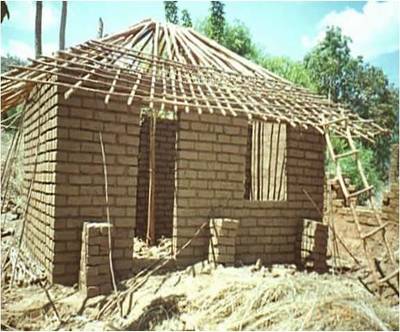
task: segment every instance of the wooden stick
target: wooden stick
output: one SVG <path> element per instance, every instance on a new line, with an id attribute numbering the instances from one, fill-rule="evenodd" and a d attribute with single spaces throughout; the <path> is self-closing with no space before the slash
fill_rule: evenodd
<path id="1" fill-rule="evenodd" d="M 150 122 L 149 127 L 149 138 L 150 142 L 149 147 L 149 184 L 148 211 L 147 232 L 146 237 L 148 245 L 154 245 L 155 241 L 155 192 L 156 170 L 156 161 L 155 157 L 156 151 L 156 114 L 155 110 L 151 110 Z"/>
<path id="2" fill-rule="evenodd" d="M 109 202 L 108 193 L 108 181 L 107 172 L 106 159 L 104 146 L 101 132 L 99 132 L 99 138 L 101 147 L 102 155 L 103 166 L 105 185 L 105 193 L 106 209 L 107 221 L 110 226 L 108 229 L 108 233 L 109 255 L 109 264 L 112 281 L 114 292 L 117 292 L 117 287 L 114 272 L 112 256 L 112 249 L 111 228 L 112 224 L 110 218 Z"/>
<path id="3" fill-rule="evenodd" d="M 38 283 L 40 286 L 44 291 L 48 300 L 56 315 L 57 319 L 60 324 L 64 323 L 63 322 L 61 318 L 53 300 L 52 300 L 48 290 L 47 289 L 42 283 L 40 279 L 38 282 Z"/>
<path id="4" fill-rule="evenodd" d="M 169 258 L 164 261 L 157 262 L 147 269 L 148 272 L 144 275 L 142 280 L 138 280 L 141 275 L 140 273 L 132 279 L 133 284 L 125 291 L 121 293 L 117 294 L 117 299 L 118 303 L 122 302 L 125 297 L 134 292 L 144 285 L 153 274 L 158 271 L 172 261 L 177 259 L 176 258 L 183 250 L 188 247 L 191 243 L 200 233 L 203 229 L 207 226 L 208 222 L 205 222 L 199 227 L 191 238 L 176 252 L 174 256 Z M 102 307 L 97 316 L 97 320 L 98 319 L 103 316 L 105 312 L 109 310 L 113 310 L 115 305 L 115 299 L 112 299 Z"/>

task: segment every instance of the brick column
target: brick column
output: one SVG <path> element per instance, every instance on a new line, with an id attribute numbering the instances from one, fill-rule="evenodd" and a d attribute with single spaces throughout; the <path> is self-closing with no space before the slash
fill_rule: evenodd
<path id="1" fill-rule="evenodd" d="M 102 294 L 108 294 L 112 289 L 112 285 L 109 261 L 109 244 L 108 233 L 113 227 L 107 223 L 95 223 L 87 222 L 83 224 L 82 239 L 82 244 L 80 269 L 79 288 L 88 298 Z"/>
<path id="2" fill-rule="evenodd" d="M 328 233 L 328 226 L 321 223 L 312 220 L 304 219 L 301 224 L 302 228 L 301 237 L 301 262 L 304 267 L 309 267 L 319 273 L 326 272 L 327 268 L 326 257 L 327 253 Z"/>
<path id="3" fill-rule="evenodd" d="M 231 265 L 235 265 L 235 241 L 237 232 L 239 225 L 239 220 L 230 219 L 224 218 L 220 218 L 216 219 L 210 219 L 210 235 L 211 233 L 209 248 L 209 261 L 213 261 L 216 263 Z"/>

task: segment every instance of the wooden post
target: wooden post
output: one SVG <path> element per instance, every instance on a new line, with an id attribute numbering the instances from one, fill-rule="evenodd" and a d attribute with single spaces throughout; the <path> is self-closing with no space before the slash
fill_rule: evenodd
<path id="1" fill-rule="evenodd" d="M 146 239 L 148 244 L 151 245 L 155 244 L 155 173 L 156 169 L 155 156 L 155 152 L 156 122 L 156 112 L 152 109 L 149 126 L 149 185 L 148 208 L 148 218 Z"/>

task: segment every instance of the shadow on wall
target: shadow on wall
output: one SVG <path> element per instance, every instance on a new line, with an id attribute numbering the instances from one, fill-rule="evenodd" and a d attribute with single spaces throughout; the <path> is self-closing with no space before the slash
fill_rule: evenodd
<path id="1" fill-rule="evenodd" d="M 328 268 L 327 263 L 327 255 L 328 233 L 328 226 L 323 224 L 322 222 L 306 219 L 304 219 L 300 224 L 299 235 L 301 235 L 300 244 L 300 267 L 308 270 L 312 270 L 321 273 L 327 272 Z"/>
<path id="2" fill-rule="evenodd" d="M 155 213 L 155 233 L 157 240 L 163 236 L 168 237 L 172 237 L 175 182 L 176 141 L 177 123 L 174 119 L 157 119 L 156 136 L 156 161 L 155 198 L 156 202 Z M 145 239 L 147 227 L 148 203 L 149 183 L 149 118 L 144 116 L 141 123 L 138 168 L 137 206 L 136 223 L 136 236 Z"/>

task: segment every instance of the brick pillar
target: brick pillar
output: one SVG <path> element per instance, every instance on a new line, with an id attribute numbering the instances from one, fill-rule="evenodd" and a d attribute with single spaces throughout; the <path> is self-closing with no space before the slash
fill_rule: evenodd
<path id="1" fill-rule="evenodd" d="M 219 263 L 223 264 L 234 265 L 235 261 L 235 240 L 237 232 L 239 225 L 239 220 L 230 219 L 224 218 L 220 218 L 216 219 L 210 219 L 210 233 L 211 235 L 209 247 L 209 261 L 215 261 L 215 263 Z"/>
<path id="2" fill-rule="evenodd" d="M 316 221 L 305 219 L 302 222 L 302 229 L 303 227 L 301 242 L 301 262 L 303 266 L 311 268 L 317 272 L 321 273 L 326 272 L 327 268 L 326 257 L 327 253 L 328 235 L 328 226 Z"/>
<path id="3" fill-rule="evenodd" d="M 88 297 L 98 296 L 97 295 L 110 293 L 112 289 L 112 285 L 109 261 L 109 251 L 108 230 L 113 226 L 106 223 L 97 223 L 85 222 L 83 226 L 82 237 L 81 262 L 80 265 L 79 289 Z"/>

